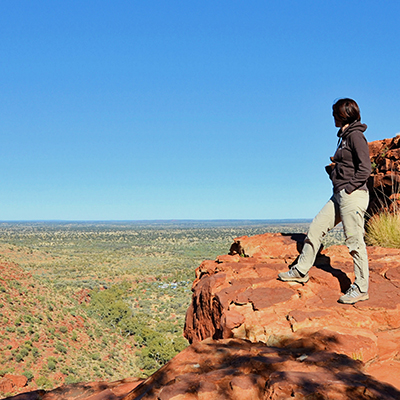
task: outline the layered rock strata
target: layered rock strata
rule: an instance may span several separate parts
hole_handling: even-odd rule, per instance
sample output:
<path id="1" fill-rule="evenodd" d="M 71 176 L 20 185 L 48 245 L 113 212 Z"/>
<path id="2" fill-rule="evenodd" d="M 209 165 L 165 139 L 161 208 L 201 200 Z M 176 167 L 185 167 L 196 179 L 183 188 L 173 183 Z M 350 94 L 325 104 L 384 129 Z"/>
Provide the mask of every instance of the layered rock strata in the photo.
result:
<path id="1" fill-rule="evenodd" d="M 372 165 L 372 172 L 369 184 L 370 196 L 370 202 L 368 214 L 372 215 L 383 208 L 389 208 L 390 212 L 394 209 L 400 210 L 400 135 L 390 139 L 386 139 L 370 142 L 369 145 L 370 156 Z"/>

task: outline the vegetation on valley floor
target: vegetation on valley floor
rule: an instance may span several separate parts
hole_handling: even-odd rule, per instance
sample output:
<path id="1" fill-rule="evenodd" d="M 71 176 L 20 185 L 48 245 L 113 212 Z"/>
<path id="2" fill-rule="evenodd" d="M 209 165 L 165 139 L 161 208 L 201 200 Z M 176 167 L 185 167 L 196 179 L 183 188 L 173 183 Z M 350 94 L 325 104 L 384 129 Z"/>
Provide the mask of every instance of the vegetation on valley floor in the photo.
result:
<path id="1" fill-rule="evenodd" d="M 306 232 L 309 222 L 272 224 L 265 221 L 186 222 L 155 223 L 0 223 L 0 263 L 8 266 L 0 280 L 0 364 L 5 366 L 0 373 L 25 373 L 32 385 L 47 388 L 60 383 L 103 379 L 114 380 L 130 376 L 148 376 L 185 347 L 188 343 L 182 336 L 185 314 L 191 299 L 191 289 L 195 268 L 205 259 L 215 259 L 216 255 L 227 254 L 235 237 L 246 235 L 250 236 L 267 232 Z M 326 245 L 343 242 L 343 236 L 340 227 L 331 232 L 326 239 Z"/>

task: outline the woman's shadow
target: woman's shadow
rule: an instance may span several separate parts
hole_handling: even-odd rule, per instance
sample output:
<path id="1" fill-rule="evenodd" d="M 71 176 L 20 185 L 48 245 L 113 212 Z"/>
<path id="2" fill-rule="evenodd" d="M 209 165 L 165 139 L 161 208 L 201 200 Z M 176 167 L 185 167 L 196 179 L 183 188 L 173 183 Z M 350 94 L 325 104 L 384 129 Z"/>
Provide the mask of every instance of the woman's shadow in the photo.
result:
<path id="1" fill-rule="evenodd" d="M 319 269 L 331 274 L 333 276 L 338 280 L 340 287 L 342 293 L 346 293 L 349 288 L 351 284 L 350 278 L 342 271 L 339 269 L 331 267 L 330 257 L 329 257 L 320 253 L 323 249 L 323 245 L 321 245 L 314 263 L 314 266 Z M 302 250 L 306 234 L 298 233 L 280 233 L 284 236 L 288 236 L 297 243 L 297 250 L 300 256 Z M 298 255 L 289 268 L 297 264 L 299 257 Z"/>

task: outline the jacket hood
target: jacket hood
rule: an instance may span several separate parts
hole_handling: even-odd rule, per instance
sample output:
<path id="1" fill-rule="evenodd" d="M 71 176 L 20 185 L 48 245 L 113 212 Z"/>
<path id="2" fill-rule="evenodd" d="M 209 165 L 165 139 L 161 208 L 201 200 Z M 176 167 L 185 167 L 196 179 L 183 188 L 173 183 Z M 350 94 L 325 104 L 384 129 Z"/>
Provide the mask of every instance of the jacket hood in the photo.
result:
<path id="1" fill-rule="evenodd" d="M 340 138 L 345 138 L 349 136 L 353 131 L 358 130 L 356 131 L 361 131 L 362 133 L 367 129 L 367 125 L 362 123 L 359 121 L 355 121 L 349 125 L 345 130 L 343 133 L 342 128 L 338 130 L 337 136 Z"/>

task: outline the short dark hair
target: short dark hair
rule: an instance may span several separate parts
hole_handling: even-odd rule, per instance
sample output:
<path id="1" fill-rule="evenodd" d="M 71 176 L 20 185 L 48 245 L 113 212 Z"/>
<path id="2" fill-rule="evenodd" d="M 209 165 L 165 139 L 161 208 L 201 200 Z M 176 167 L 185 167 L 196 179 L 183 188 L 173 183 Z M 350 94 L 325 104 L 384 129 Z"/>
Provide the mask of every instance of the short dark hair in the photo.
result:
<path id="1" fill-rule="evenodd" d="M 344 98 L 336 101 L 332 107 L 333 111 L 333 116 L 337 119 L 341 121 L 343 125 L 352 123 L 355 121 L 361 121 L 360 110 L 358 104 L 353 100 L 349 98 Z"/>

